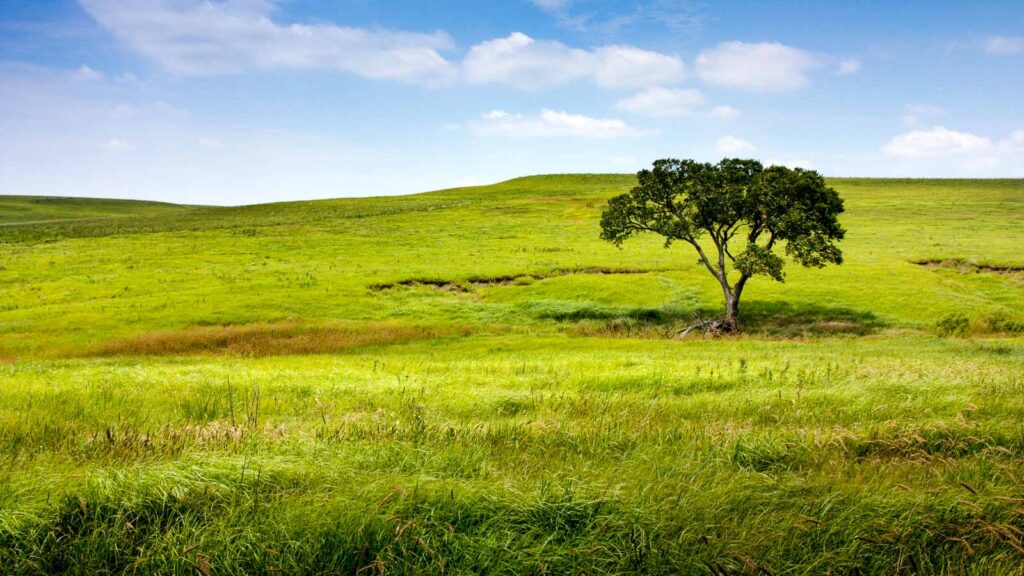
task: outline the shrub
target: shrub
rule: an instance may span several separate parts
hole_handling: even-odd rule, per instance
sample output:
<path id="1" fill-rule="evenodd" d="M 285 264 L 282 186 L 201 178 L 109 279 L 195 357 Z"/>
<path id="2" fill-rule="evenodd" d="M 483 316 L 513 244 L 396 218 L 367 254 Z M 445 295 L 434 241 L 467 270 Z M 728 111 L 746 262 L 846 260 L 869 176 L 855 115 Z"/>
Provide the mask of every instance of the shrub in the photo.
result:
<path id="1" fill-rule="evenodd" d="M 1004 333 L 1011 333 L 1013 334 L 1024 333 L 1024 321 L 1011 319 L 1006 317 L 1005 313 L 1001 312 L 993 312 L 986 316 L 982 321 L 982 323 L 987 332 Z"/>
<path id="2" fill-rule="evenodd" d="M 967 315 L 962 312 L 954 312 L 946 315 L 939 319 L 935 324 L 935 329 L 936 333 L 942 336 L 961 336 L 968 333 L 970 326 L 970 320 Z"/>

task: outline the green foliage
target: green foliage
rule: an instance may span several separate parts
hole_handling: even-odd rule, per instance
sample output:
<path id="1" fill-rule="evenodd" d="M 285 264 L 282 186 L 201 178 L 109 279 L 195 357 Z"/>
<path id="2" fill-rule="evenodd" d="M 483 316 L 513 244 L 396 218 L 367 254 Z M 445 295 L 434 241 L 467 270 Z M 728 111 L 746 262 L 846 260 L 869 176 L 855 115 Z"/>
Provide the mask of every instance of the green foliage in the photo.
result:
<path id="1" fill-rule="evenodd" d="M 751 232 L 747 240 L 752 244 L 758 240 L 757 232 L 770 235 L 769 246 L 773 241 L 785 242 L 785 252 L 804 267 L 822 267 L 829 263 L 842 264 L 842 253 L 834 243 L 844 238 L 845 231 L 838 221 L 838 217 L 844 210 L 844 203 L 835 190 L 827 186 L 822 176 L 816 172 L 798 168 L 793 169 L 774 165 L 762 172 L 745 199 L 745 214 Z"/>
<path id="2" fill-rule="evenodd" d="M 935 324 L 936 331 L 939 335 L 948 336 L 962 336 L 968 333 L 970 328 L 970 319 L 964 312 L 954 312 L 941 317 Z"/>
<path id="3" fill-rule="evenodd" d="M 772 252 L 770 248 L 765 247 L 754 244 L 748 244 L 744 250 L 736 256 L 735 267 L 742 275 L 750 277 L 759 274 L 766 275 L 779 282 L 784 281 L 784 274 L 783 270 L 785 263 L 783 258 Z"/>
<path id="4" fill-rule="evenodd" d="M 639 233 L 651 232 L 664 237 L 666 247 L 677 241 L 688 243 L 698 252 L 701 262 L 722 285 L 730 319 L 735 316 L 737 304 L 747 279 L 756 275 L 766 275 L 779 282 L 783 280 L 784 260 L 772 251 L 776 244 L 784 245 L 786 254 L 803 266 L 820 268 L 830 263 L 842 264 L 842 254 L 836 243 L 846 235 L 837 219 L 844 210 L 843 201 L 818 172 L 776 166 L 765 168 L 755 160 L 725 159 L 717 164 L 700 163 L 692 160 L 656 160 L 652 169 L 638 172 L 638 185 L 628 193 L 611 199 L 602 215 L 601 238 L 620 246 L 623 241 Z M 714 244 L 714 253 L 706 254 L 701 242 L 707 238 Z M 730 262 L 740 276 L 732 285 L 728 279 Z"/>
<path id="5" fill-rule="evenodd" d="M 971 334 L 1017 334 L 1024 333 L 1024 321 L 1016 320 L 1011 317 L 1004 311 L 994 311 L 979 317 L 971 318 L 968 314 L 961 311 L 954 311 L 943 316 L 934 323 L 934 332 L 941 336 L 965 336 Z"/>
<path id="6" fill-rule="evenodd" d="M 611 199 L 601 217 L 601 237 L 618 245 L 639 232 L 653 232 L 664 237 L 667 245 L 679 240 L 696 245 L 705 235 L 725 247 L 725 255 L 731 255 L 728 245 L 737 234 L 745 231 L 746 245 L 738 252 L 745 255 L 745 268 L 750 274 L 763 273 L 781 280 L 780 263 L 772 258 L 771 249 L 775 243 L 785 243 L 786 253 L 805 266 L 823 266 L 827 263 L 842 263 L 842 256 L 835 242 L 844 238 L 845 232 L 838 222 L 838 215 L 844 211 L 843 203 L 836 191 L 827 186 L 820 174 L 812 171 L 775 166 L 765 169 L 754 160 L 726 159 L 715 165 L 693 161 L 668 159 L 656 161 L 652 169 L 638 172 L 638 185 L 628 193 Z M 756 244 L 764 236 L 765 245 Z"/>

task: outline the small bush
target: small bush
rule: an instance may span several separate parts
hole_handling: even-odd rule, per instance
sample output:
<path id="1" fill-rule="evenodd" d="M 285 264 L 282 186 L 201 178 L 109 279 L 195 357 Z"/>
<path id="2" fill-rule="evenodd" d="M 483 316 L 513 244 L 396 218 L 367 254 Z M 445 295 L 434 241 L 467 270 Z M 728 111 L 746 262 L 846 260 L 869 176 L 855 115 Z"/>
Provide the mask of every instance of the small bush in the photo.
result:
<path id="1" fill-rule="evenodd" d="M 946 315 L 939 319 L 934 326 L 935 332 L 941 336 L 962 336 L 968 333 L 970 329 L 970 320 L 967 315 L 961 312 L 955 312 Z"/>
<path id="2" fill-rule="evenodd" d="M 1011 319 L 1006 317 L 1005 313 L 997 312 L 988 315 L 982 320 L 982 324 L 987 332 L 1000 333 L 1008 333 L 1015 334 L 1024 333 L 1024 321 Z"/>

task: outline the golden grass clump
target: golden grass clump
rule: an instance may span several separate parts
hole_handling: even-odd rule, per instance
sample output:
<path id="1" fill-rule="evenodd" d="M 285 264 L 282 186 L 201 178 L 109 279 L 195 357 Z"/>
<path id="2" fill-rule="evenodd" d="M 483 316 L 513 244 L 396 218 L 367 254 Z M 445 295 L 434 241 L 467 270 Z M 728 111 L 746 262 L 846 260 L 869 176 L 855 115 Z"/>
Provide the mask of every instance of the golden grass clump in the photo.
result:
<path id="1" fill-rule="evenodd" d="M 255 357 L 281 355 L 330 353 L 365 346 L 395 344 L 447 336 L 466 336 L 474 331 L 468 327 L 439 327 L 419 326 L 390 323 L 360 323 L 311 326 L 299 322 L 190 327 L 177 330 L 150 332 L 101 343 L 87 350 L 85 356 L 151 356 L 205 354 L 222 354 Z"/>

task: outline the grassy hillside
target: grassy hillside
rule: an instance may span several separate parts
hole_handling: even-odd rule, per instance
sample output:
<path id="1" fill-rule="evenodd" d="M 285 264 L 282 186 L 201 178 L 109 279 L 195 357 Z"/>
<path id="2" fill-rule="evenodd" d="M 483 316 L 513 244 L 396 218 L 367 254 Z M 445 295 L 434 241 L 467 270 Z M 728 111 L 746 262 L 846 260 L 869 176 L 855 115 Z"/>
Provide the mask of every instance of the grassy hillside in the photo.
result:
<path id="1" fill-rule="evenodd" d="M 235 208 L 192 208 L 170 215 L 143 204 L 140 217 L 75 220 L 26 226 L 0 226 L 0 355 L 80 355 L 96 349 L 94 345 L 156 331 L 188 330 L 195 326 L 295 322 L 400 323 L 480 331 L 526 330 L 548 332 L 609 330 L 607 321 L 619 318 L 680 320 L 720 304 L 716 286 L 689 251 L 664 250 L 656 238 L 643 239 L 618 250 L 597 238 L 597 220 L 604 200 L 630 187 L 632 176 L 529 177 L 487 187 L 444 191 L 407 197 L 287 203 Z M 833 183 L 847 200 L 845 265 L 820 271 L 790 267 L 785 285 L 759 279 L 751 283 L 744 309 L 752 321 L 775 322 L 790 332 L 831 330 L 862 332 L 879 328 L 925 328 L 944 315 L 964 311 L 980 325 L 989 319 L 1022 321 L 1020 276 L 989 273 L 970 274 L 912 263 L 927 259 L 999 264 L 1019 263 L 1024 185 L 1021 181 L 896 181 L 840 180 Z M 450 284 L 449 289 L 402 284 L 418 280 Z M 597 271 L 629 271 L 643 274 L 592 274 Z M 516 283 L 486 281 L 520 277 Z M 596 322 L 551 322 L 560 318 Z"/>
<path id="2" fill-rule="evenodd" d="M 74 220 L 93 219 L 106 219 L 118 217 L 134 217 L 168 215 L 186 211 L 187 207 L 165 203 L 140 201 L 60 197 L 8 196 L 0 196 L 0 226 L 32 224 L 33 225 L 63 223 Z"/>
<path id="3" fill-rule="evenodd" d="M 601 205 L 633 184 L 631 175 L 524 177 L 496 185 L 400 197 L 288 203 L 230 208 L 67 200 L 63 206 L 0 196 L 0 549 L 0 573 L 291 573 L 1020 574 L 1024 559 L 1024 261 L 1024 181 L 832 180 L 846 202 L 845 265 L 817 271 L 789 267 L 785 285 L 755 279 L 745 295 L 742 337 L 666 340 L 670 328 L 721 307 L 714 283 L 690 252 L 646 238 L 617 249 L 597 239 Z"/>

